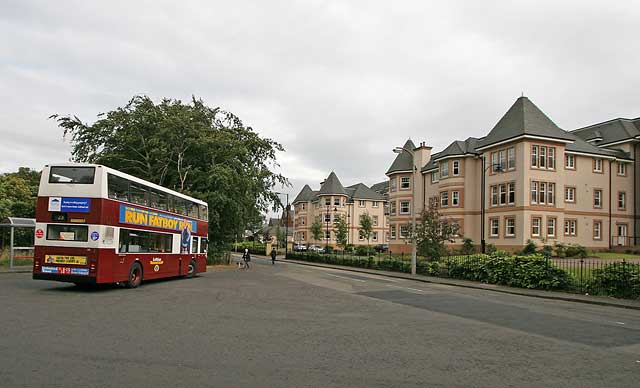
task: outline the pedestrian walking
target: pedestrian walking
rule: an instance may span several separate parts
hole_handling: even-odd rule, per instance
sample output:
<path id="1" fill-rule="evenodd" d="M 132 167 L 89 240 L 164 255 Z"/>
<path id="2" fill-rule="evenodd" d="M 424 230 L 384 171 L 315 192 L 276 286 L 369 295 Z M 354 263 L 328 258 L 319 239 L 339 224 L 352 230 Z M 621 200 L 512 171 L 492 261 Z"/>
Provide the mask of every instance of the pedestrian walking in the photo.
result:
<path id="1" fill-rule="evenodd" d="M 250 264 L 249 264 L 251 259 L 250 254 L 248 249 L 245 249 L 245 251 L 242 258 L 243 258 L 245 269 L 249 269 L 250 268 Z"/>
<path id="2" fill-rule="evenodd" d="M 273 265 L 275 264 L 277 253 L 275 248 L 272 248 L 271 254 L 272 264 Z"/>

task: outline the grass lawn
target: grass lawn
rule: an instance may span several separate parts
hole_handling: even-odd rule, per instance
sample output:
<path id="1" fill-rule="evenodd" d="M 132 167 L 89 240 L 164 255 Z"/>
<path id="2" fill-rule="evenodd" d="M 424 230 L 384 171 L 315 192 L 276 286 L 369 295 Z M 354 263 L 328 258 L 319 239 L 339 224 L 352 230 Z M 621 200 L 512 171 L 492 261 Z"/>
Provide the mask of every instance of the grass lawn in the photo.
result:
<path id="1" fill-rule="evenodd" d="M 636 254 L 619 253 L 607 252 L 600 252 L 598 253 L 592 253 L 591 252 L 590 257 L 605 259 L 640 259 L 640 255 Z"/>
<path id="2" fill-rule="evenodd" d="M 33 260 L 31 259 L 14 259 L 13 265 L 16 266 L 29 266 L 33 265 Z M 6 259 L 0 260 L 0 267 L 6 267 L 8 268 L 10 264 L 10 260 L 8 258 Z"/>

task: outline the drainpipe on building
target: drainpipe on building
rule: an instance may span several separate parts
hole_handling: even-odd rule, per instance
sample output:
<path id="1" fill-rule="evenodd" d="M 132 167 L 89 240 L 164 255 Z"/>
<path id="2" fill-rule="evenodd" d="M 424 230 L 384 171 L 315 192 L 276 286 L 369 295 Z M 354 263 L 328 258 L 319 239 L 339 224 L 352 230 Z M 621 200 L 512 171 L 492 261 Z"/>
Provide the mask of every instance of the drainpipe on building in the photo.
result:
<path id="1" fill-rule="evenodd" d="M 636 204 L 637 202 L 636 181 L 637 177 L 636 172 L 636 161 L 635 163 L 636 155 L 636 149 L 637 143 L 634 143 L 633 152 L 633 157 L 634 161 L 633 168 L 633 181 L 634 185 L 633 192 L 634 196 L 633 197 L 634 201 L 633 203 L 634 225 L 634 231 L 633 235 L 634 237 L 633 244 L 635 247 L 637 240 L 637 208 Z"/>
<path id="2" fill-rule="evenodd" d="M 609 163 L 609 245 L 609 249 L 613 248 L 612 247 L 612 160 L 610 160 Z"/>

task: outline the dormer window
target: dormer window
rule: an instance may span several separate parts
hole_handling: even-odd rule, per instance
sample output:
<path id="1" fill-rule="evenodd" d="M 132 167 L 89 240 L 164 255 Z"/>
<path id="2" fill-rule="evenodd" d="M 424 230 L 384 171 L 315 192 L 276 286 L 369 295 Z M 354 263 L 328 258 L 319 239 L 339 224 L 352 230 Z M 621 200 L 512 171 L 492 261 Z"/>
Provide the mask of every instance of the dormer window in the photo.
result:
<path id="1" fill-rule="evenodd" d="M 448 161 L 445 161 L 440 163 L 440 175 L 443 179 L 444 178 L 448 177 L 449 173 L 449 168 Z"/>

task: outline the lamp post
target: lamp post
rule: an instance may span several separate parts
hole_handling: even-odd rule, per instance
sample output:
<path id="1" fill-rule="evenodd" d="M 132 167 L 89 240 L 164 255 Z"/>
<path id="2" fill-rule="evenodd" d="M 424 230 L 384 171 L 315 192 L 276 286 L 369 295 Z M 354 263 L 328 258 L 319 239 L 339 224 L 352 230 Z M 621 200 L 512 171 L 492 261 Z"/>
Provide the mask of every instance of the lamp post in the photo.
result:
<path id="1" fill-rule="evenodd" d="M 288 234 L 289 212 L 289 194 L 287 193 L 276 192 L 276 194 L 281 195 L 286 195 L 286 207 L 284 208 L 285 218 L 285 259 L 287 259 L 288 253 Z"/>
<path id="2" fill-rule="evenodd" d="M 486 171 L 490 168 L 497 167 L 496 172 L 505 172 L 500 163 L 493 163 L 485 167 L 486 161 L 484 154 L 482 157 L 482 165 L 481 188 L 481 251 L 483 254 L 486 253 L 485 227 L 485 207 L 486 199 L 485 201 L 486 191 Z"/>
<path id="3" fill-rule="evenodd" d="M 408 152 L 411 156 L 412 162 L 412 177 L 411 181 L 412 189 L 411 187 L 412 199 L 411 209 L 412 229 L 412 245 L 411 268 L 411 274 L 416 276 L 417 258 L 417 250 L 415 236 L 416 223 L 415 216 L 415 204 L 416 200 L 415 195 L 415 174 L 416 170 L 415 159 L 415 153 L 411 150 L 404 147 L 397 147 L 393 149 L 393 153 L 401 153 L 404 151 Z"/>
<path id="4" fill-rule="evenodd" d="M 326 204 L 326 212 L 325 217 L 326 227 L 325 240 L 326 238 L 325 253 L 329 252 L 328 251 L 328 247 L 330 236 L 329 228 L 330 218 L 330 204 Z"/>

